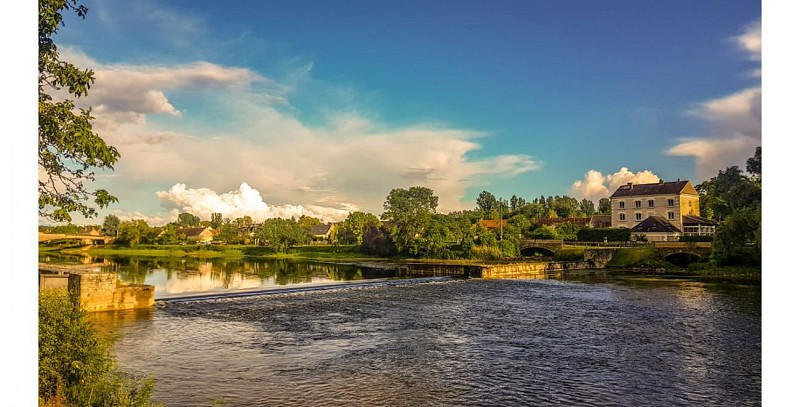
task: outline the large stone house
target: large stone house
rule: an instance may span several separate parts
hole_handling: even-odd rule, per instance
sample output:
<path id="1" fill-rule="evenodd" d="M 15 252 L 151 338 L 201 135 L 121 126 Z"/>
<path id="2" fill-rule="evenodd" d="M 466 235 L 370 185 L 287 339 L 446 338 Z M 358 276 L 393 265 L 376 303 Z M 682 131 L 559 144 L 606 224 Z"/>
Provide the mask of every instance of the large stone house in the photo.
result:
<path id="1" fill-rule="evenodd" d="M 699 194 L 688 180 L 678 180 L 673 182 L 663 182 L 644 184 L 634 184 L 630 183 L 621 186 L 611 195 L 611 226 L 631 228 L 633 233 L 646 235 L 649 241 L 671 241 L 678 240 L 681 235 L 713 235 L 716 222 L 700 217 L 700 203 Z"/>
<path id="2" fill-rule="evenodd" d="M 204 243 L 208 243 L 212 241 L 214 236 L 214 232 L 211 228 L 207 227 L 192 227 L 188 228 L 182 228 L 176 230 L 176 235 L 180 236 L 183 235 L 186 237 L 187 241 L 194 242 Z"/>

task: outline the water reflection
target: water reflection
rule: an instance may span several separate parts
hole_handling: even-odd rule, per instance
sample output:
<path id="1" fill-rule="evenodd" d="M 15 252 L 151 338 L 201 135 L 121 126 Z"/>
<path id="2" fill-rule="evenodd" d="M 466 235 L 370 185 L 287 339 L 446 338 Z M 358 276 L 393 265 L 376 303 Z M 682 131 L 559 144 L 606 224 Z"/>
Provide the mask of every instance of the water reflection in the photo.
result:
<path id="1" fill-rule="evenodd" d="M 344 281 L 398 277 L 398 272 L 394 270 L 379 270 L 350 265 L 308 262 L 285 259 L 234 260 L 228 259 L 168 258 L 143 258 L 128 256 L 111 256 L 107 257 L 92 257 L 90 263 L 96 265 L 98 271 L 117 273 L 121 282 L 129 284 L 146 284 L 154 286 L 156 299 L 189 294 L 214 293 L 230 291 L 263 289 L 289 285 L 310 285 Z M 54 262 L 86 263 L 85 256 L 70 256 L 44 255 L 41 261 Z"/>
<path id="2" fill-rule="evenodd" d="M 136 373 L 156 375 L 156 398 L 168 405 L 208 405 L 213 397 L 233 405 L 760 405 L 760 290 L 756 287 L 727 286 L 681 281 L 633 281 L 625 279 L 594 282 L 554 280 L 473 280 L 349 290 L 345 289 L 304 294 L 167 304 L 137 318 L 117 318 L 111 322 L 124 336 L 117 349 L 122 367 Z"/>

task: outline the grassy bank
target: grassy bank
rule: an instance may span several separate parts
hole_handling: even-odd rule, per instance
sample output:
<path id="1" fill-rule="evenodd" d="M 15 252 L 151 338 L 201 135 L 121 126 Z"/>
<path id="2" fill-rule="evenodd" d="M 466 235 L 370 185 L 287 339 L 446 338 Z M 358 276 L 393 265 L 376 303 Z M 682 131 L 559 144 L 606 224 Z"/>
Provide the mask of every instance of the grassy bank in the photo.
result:
<path id="1" fill-rule="evenodd" d="M 260 246 L 240 245 L 226 245 L 222 246 L 206 245 L 137 245 L 133 246 L 108 246 L 84 248 L 80 246 L 57 250 L 51 249 L 43 250 L 40 246 L 40 252 L 57 252 L 65 254 L 86 254 L 94 256 L 126 256 L 164 258 L 164 257 L 225 258 L 259 257 L 264 258 L 283 258 L 324 261 L 342 261 L 375 260 L 379 258 L 369 256 L 359 253 L 354 245 L 328 246 L 300 246 L 292 248 L 285 252 L 277 252 L 272 248 Z"/>
<path id="2" fill-rule="evenodd" d="M 612 274 L 658 276 L 668 278 L 672 277 L 689 278 L 704 281 L 729 282 L 757 283 L 761 282 L 761 267 L 720 266 L 709 262 L 702 262 L 690 264 L 686 269 L 658 258 L 655 248 L 643 247 L 641 248 L 623 248 L 616 251 L 607 266 Z"/>

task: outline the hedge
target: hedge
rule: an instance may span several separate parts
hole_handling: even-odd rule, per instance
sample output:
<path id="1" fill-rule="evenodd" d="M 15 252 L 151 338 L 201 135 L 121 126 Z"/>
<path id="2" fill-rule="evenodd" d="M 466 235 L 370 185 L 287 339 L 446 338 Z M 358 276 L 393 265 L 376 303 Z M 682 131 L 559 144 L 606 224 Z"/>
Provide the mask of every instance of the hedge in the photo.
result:
<path id="1" fill-rule="evenodd" d="M 602 242 L 606 240 L 609 242 L 614 242 L 627 241 L 630 239 L 631 233 L 630 229 L 626 228 L 582 228 L 577 233 L 577 240 L 587 242 Z"/>

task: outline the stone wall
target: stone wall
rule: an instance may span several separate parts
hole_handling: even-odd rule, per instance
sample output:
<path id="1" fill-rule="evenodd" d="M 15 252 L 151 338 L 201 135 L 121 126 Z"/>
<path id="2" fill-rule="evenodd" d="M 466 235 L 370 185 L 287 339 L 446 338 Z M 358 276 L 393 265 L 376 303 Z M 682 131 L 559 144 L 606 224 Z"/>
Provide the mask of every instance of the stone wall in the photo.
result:
<path id="1" fill-rule="evenodd" d="M 537 262 L 523 263 L 500 265 L 484 266 L 481 271 L 481 278 L 514 278 L 525 277 L 527 278 L 540 276 L 544 277 L 550 272 L 557 272 L 590 268 L 589 262 L 580 261 L 578 262 Z"/>
<path id="2" fill-rule="evenodd" d="M 60 289 L 67 290 L 68 286 L 68 282 L 69 274 L 39 274 L 39 285 L 40 289 Z"/>
<path id="3" fill-rule="evenodd" d="M 80 274 L 70 274 L 68 281 L 68 290 L 73 298 L 78 301 L 83 309 L 90 312 L 101 311 L 110 311 L 154 307 L 155 288 L 150 285 L 134 285 L 124 286 L 118 285 L 117 276 L 111 273 L 82 273 Z"/>
<path id="4" fill-rule="evenodd" d="M 616 249 L 603 248 L 591 249 L 586 248 L 584 252 L 584 260 L 596 268 L 605 268 L 606 266 L 611 260 Z"/>

